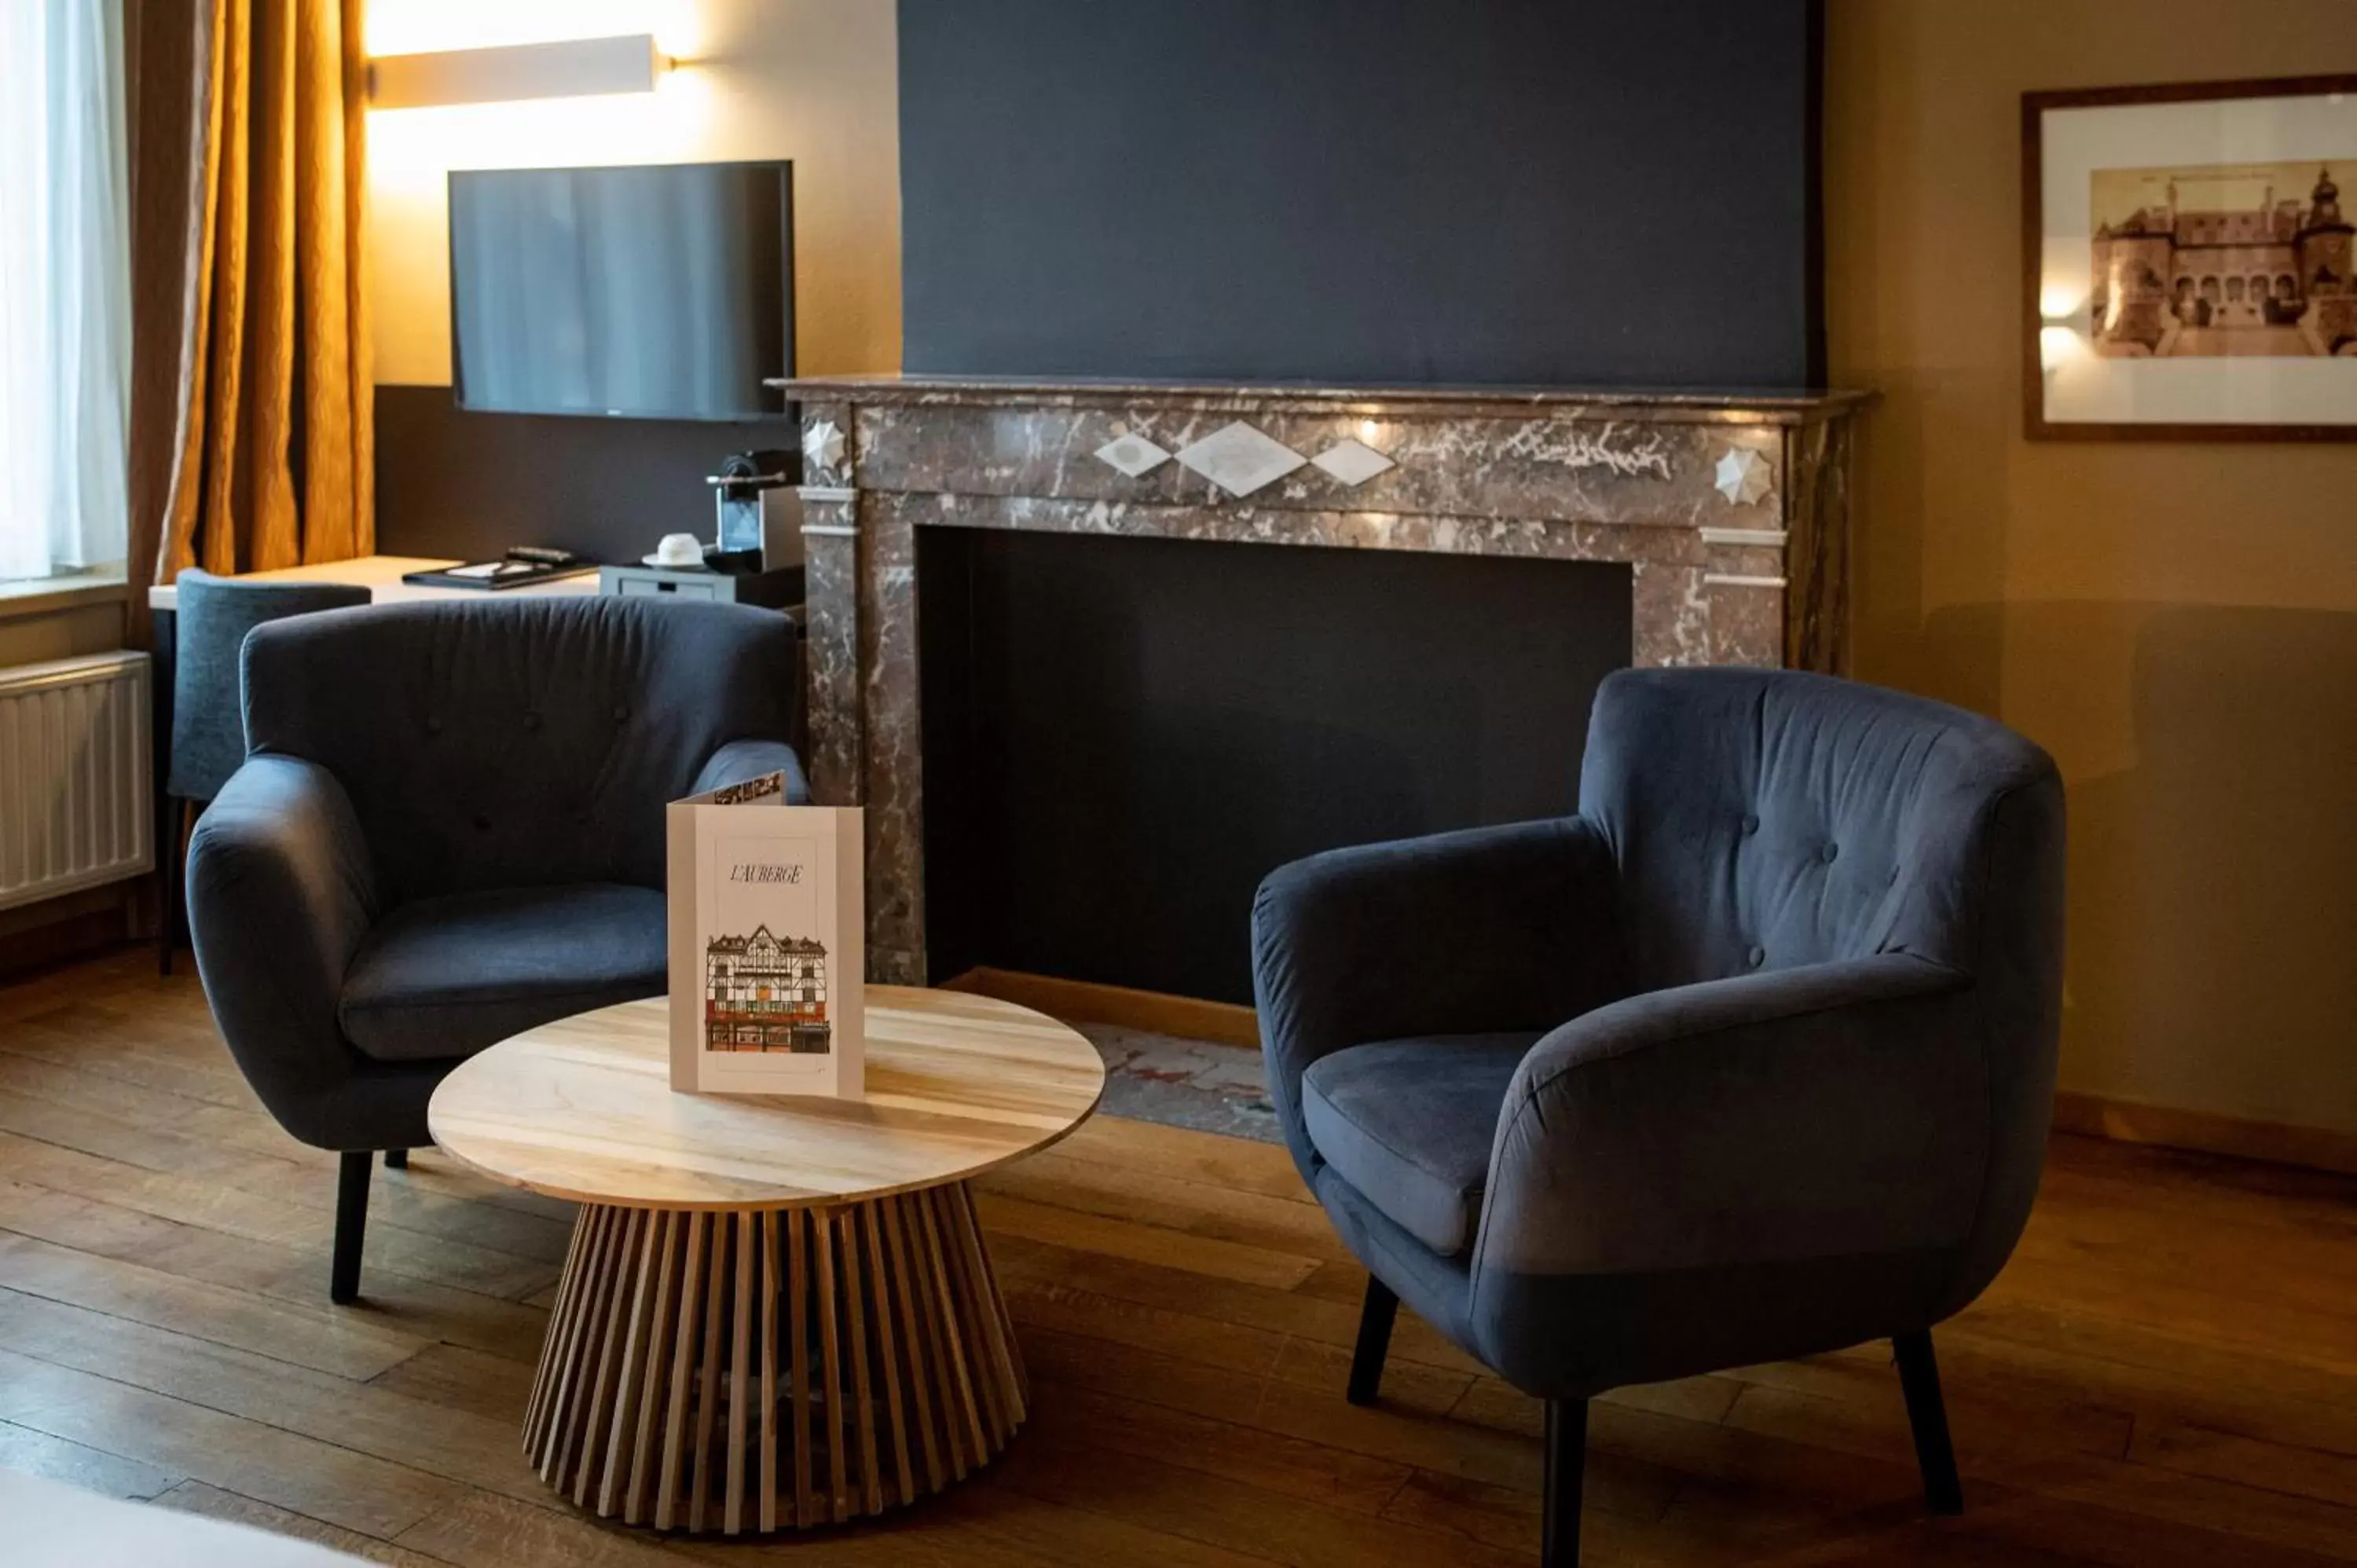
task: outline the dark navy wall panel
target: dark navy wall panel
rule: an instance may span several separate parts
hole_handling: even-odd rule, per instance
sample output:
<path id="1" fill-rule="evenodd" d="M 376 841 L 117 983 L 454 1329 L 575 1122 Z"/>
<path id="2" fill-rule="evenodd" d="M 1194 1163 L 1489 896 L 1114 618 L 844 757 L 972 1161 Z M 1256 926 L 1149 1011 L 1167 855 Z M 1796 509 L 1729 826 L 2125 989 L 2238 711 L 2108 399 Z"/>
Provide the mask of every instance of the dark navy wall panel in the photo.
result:
<path id="1" fill-rule="evenodd" d="M 1811 0 L 899 0 L 905 364 L 909 371 L 1487 383 L 1796 385 L 1819 371 L 1814 198 L 1818 12 Z"/>

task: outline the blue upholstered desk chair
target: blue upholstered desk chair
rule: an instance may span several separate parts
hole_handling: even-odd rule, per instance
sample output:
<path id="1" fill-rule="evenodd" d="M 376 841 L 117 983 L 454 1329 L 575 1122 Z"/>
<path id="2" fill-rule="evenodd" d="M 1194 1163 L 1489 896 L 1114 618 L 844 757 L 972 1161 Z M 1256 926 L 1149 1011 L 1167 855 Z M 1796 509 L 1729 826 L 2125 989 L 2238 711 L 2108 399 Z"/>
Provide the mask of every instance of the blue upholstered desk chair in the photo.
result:
<path id="1" fill-rule="evenodd" d="M 256 628 L 243 649 L 247 757 L 197 824 L 188 858 L 188 903 L 198 963 L 214 1015 L 239 1065 L 273 1116 L 297 1140 L 342 1154 L 331 1298 L 356 1296 L 372 1152 L 425 1145 L 431 1091 L 467 1056 L 540 1023 L 667 989 L 664 806 L 681 796 L 783 768 L 791 801 L 808 797 L 788 736 L 800 689 L 794 628 L 782 615 L 745 607 L 623 597 L 536 597 L 395 604 L 313 615 Z"/>
<path id="2" fill-rule="evenodd" d="M 1547 1401 L 1545 1563 L 1576 1563 L 1587 1400 L 1607 1390 L 1892 1338 L 1931 1507 L 1962 1509 L 1929 1331 L 1986 1288 L 2017 1241 L 2039 1184 L 2053 1088 L 2061 973 L 2063 796 L 2052 762 L 2012 731 L 1956 708 L 1826 677 L 1750 670 L 1617 673 L 1598 693 L 1575 817 L 1334 852 L 1280 868 L 1260 888 L 1253 922 L 1256 991 L 1272 1097 L 1296 1164 L 1372 1276 L 1348 1393 L 1372 1402 L 1400 1300 L 1515 1387 Z"/>
<path id="3" fill-rule="evenodd" d="M 159 854 L 163 897 L 158 923 L 158 972 L 170 974 L 174 943 L 182 920 L 180 881 L 188 810 L 210 802 L 243 760 L 244 747 L 238 660 L 244 637 L 254 626 L 281 618 L 370 603 L 369 589 L 348 585 L 256 582 L 186 568 L 176 575 L 172 728 L 162 822 L 167 833 Z"/>

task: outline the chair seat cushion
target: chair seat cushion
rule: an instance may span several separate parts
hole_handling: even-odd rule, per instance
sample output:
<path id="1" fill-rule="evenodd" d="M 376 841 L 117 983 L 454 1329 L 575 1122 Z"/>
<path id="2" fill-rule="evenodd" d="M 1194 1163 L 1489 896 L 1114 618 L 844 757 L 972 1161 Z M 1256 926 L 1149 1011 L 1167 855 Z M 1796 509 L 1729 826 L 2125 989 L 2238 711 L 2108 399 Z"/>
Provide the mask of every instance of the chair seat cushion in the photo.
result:
<path id="1" fill-rule="evenodd" d="M 1437 1253 L 1452 1257 L 1469 1247 L 1477 1224 L 1499 1114 L 1516 1068 L 1539 1036 L 1533 1032 L 1425 1037 L 1373 1043 L 1333 1052 L 1313 1063 L 1301 1079 L 1304 1129 L 1318 1153 L 1370 1205 Z"/>
<path id="2" fill-rule="evenodd" d="M 347 972 L 339 1001 L 339 1020 L 352 1046 L 381 1061 L 409 1061 L 463 1058 L 522 1030 L 576 1013 L 664 992 L 667 986 L 666 901 L 663 893 L 632 886 L 590 884 L 481 891 L 418 900 L 394 909 L 368 935 Z"/>

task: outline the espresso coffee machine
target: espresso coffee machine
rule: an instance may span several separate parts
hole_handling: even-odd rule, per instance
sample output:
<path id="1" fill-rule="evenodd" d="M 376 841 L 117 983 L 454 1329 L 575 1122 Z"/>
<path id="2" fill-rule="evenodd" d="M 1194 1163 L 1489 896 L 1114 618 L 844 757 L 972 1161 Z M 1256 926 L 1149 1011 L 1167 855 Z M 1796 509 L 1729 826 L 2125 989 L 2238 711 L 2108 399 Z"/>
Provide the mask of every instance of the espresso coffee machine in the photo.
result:
<path id="1" fill-rule="evenodd" d="M 706 559 L 713 570 L 742 574 L 801 564 L 802 553 L 798 518 L 777 515 L 800 510 L 789 488 L 796 479 L 794 453 L 758 450 L 726 456 L 705 482 L 712 488 L 716 508 L 715 547 Z"/>

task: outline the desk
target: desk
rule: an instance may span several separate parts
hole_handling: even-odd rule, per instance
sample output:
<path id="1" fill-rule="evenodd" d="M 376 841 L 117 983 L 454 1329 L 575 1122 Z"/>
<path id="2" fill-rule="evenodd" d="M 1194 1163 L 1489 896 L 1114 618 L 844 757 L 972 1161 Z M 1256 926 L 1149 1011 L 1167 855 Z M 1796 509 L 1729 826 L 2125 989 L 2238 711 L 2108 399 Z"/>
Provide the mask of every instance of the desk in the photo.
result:
<path id="1" fill-rule="evenodd" d="M 596 572 L 505 590 L 479 590 L 406 585 L 401 579 L 407 573 L 447 568 L 461 563 L 445 559 L 373 555 L 345 560 L 240 575 L 255 582 L 287 582 L 365 585 L 376 603 L 442 598 L 483 599 L 529 594 L 592 595 L 597 591 L 598 577 Z M 177 611 L 177 588 L 169 583 L 152 585 L 147 592 L 150 609 L 160 614 Z M 159 680 L 159 689 L 168 682 Z"/>
<path id="2" fill-rule="evenodd" d="M 170 761 L 177 643 L 177 587 L 167 582 L 147 589 L 152 618 L 151 646 L 152 757 L 158 870 L 164 895 L 159 918 L 163 966 L 168 973 L 170 946 L 178 937 L 186 913 L 172 894 L 177 879 L 167 868 L 165 857 L 179 855 L 179 826 L 166 790 Z M 446 559 L 373 555 L 345 560 L 240 575 L 253 581 L 338 584 L 367 586 L 374 603 L 435 599 L 487 600 L 523 595 L 595 595 L 600 581 L 596 572 L 502 590 L 478 590 L 407 585 L 400 579 L 409 572 L 446 568 L 461 563 Z"/>

